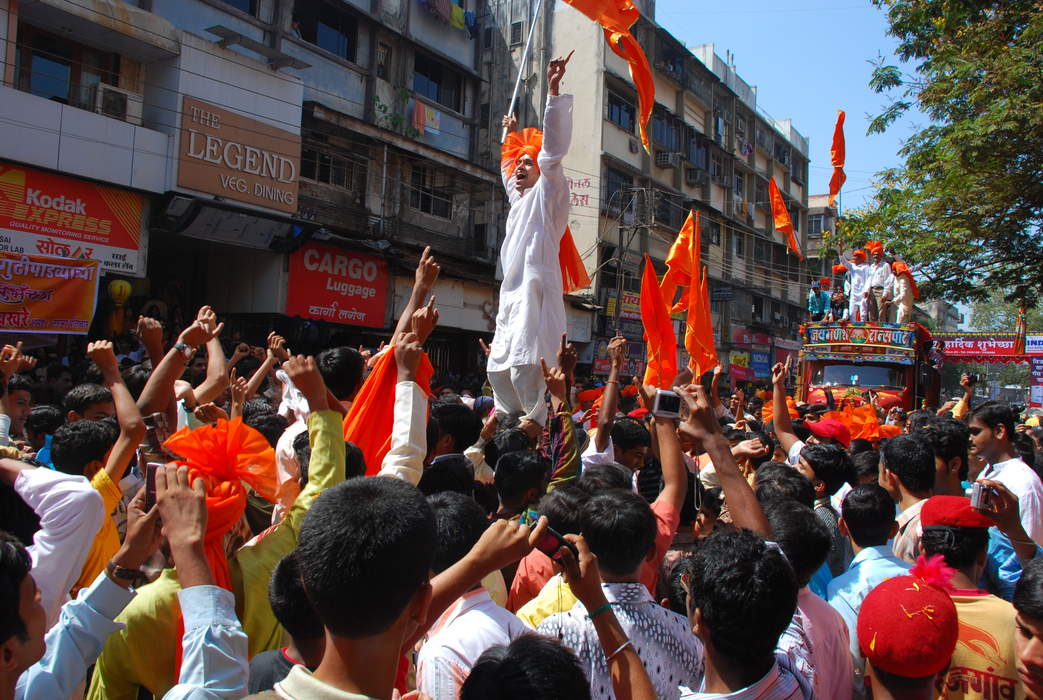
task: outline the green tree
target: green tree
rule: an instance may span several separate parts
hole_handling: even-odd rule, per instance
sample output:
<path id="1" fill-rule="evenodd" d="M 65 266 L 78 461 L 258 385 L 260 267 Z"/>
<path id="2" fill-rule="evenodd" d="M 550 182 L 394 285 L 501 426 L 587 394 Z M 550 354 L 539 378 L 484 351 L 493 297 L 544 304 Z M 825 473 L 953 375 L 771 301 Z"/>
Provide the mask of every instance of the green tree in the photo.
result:
<path id="1" fill-rule="evenodd" d="M 993 290 L 986 299 L 974 302 L 971 306 L 971 325 L 975 330 L 983 332 L 1005 332 L 1009 333 L 1015 331 L 1018 309 L 1016 304 L 1005 301 L 1003 292 Z M 1029 332 L 1043 332 L 1043 309 L 1030 309 L 1026 315 L 1026 327 Z"/>
<path id="2" fill-rule="evenodd" d="M 924 296 L 966 301 L 986 298 L 993 289 L 1007 289 L 1008 299 L 1023 299 L 1032 307 L 1043 282 L 1043 8 L 1037 0 L 872 0 L 888 13 L 889 33 L 899 40 L 897 54 L 902 67 L 878 60 L 869 86 L 891 97 L 890 105 L 870 123 L 869 133 L 880 133 L 914 105 L 932 120 L 903 143 L 903 166 L 879 173 L 874 197 L 866 208 L 850 212 L 835 236 L 852 244 L 876 238 L 919 268 Z"/>

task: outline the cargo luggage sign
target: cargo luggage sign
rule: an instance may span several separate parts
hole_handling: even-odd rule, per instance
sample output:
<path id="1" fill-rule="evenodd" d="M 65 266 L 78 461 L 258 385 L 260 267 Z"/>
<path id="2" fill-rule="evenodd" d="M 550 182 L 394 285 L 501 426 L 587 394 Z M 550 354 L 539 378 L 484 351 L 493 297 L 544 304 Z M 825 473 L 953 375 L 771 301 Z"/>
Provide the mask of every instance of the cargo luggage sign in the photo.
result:
<path id="1" fill-rule="evenodd" d="M 0 330 L 28 333 L 86 334 L 94 314 L 98 291 L 99 263 L 95 260 L 68 259 L 0 252 Z"/>
<path id="2" fill-rule="evenodd" d="M 141 277 L 145 272 L 141 246 L 143 200 L 141 196 L 131 192 L 47 173 L 30 168 L 0 162 L 0 251 L 29 256 L 40 255 L 64 258 L 98 260 L 103 271 Z"/>
<path id="3" fill-rule="evenodd" d="M 387 263 L 377 257 L 320 244 L 308 243 L 290 257 L 288 294 L 286 308 L 286 315 L 349 325 L 380 328 L 384 327 L 388 287 Z"/>

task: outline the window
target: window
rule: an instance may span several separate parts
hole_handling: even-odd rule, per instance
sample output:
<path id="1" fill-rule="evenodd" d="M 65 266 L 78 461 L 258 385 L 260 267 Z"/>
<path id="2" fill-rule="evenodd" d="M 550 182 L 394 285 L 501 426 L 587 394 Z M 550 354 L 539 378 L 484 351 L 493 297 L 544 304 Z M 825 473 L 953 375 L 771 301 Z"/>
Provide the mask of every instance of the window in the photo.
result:
<path id="1" fill-rule="evenodd" d="M 790 150 L 787 144 L 781 139 L 776 139 L 774 146 L 774 158 L 781 163 L 788 166 L 790 162 Z"/>
<path id="2" fill-rule="evenodd" d="M 734 176 L 734 193 L 737 199 L 742 200 L 745 198 L 745 175 L 737 172 Z"/>
<path id="3" fill-rule="evenodd" d="M 657 67 L 669 74 L 679 82 L 683 82 L 684 55 L 671 47 L 667 46 L 660 42 L 660 48 L 657 59 Z"/>
<path id="4" fill-rule="evenodd" d="M 752 315 L 754 321 L 761 321 L 764 314 L 764 299 L 757 296 L 752 296 Z"/>
<path id="5" fill-rule="evenodd" d="M 713 245 L 720 245 L 721 235 L 721 226 L 719 222 L 711 219 L 707 221 L 707 224 L 705 230 L 701 231 L 702 241 L 708 241 Z"/>
<path id="6" fill-rule="evenodd" d="M 820 214 L 813 214 L 808 216 L 808 233 L 809 237 L 818 237 L 822 236 L 824 215 Z"/>
<path id="7" fill-rule="evenodd" d="M 746 118 L 741 115 L 736 115 L 735 129 L 737 137 L 744 139 L 746 138 L 747 122 Z"/>
<path id="8" fill-rule="evenodd" d="M 98 84 L 118 85 L 120 58 L 118 54 L 98 51 L 65 38 L 22 24 L 18 29 L 19 89 L 67 105 L 93 110 Z"/>
<path id="9" fill-rule="evenodd" d="M 756 181 L 755 198 L 755 204 L 762 207 L 770 208 L 768 189 L 766 182 L 758 178 Z"/>
<path id="10" fill-rule="evenodd" d="M 703 137 L 694 135 L 694 130 L 688 129 L 689 138 L 687 148 L 687 158 L 694 166 L 702 170 L 707 170 L 709 157 L 707 142 Z"/>
<path id="11" fill-rule="evenodd" d="M 655 196 L 656 205 L 655 210 L 656 223 L 672 229 L 679 229 L 683 223 L 684 217 L 687 216 L 688 210 L 683 208 L 678 203 L 674 197 L 666 192 L 656 191 Z"/>
<path id="12" fill-rule="evenodd" d="M 462 87 L 463 81 L 461 75 L 439 61 L 418 52 L 414 57 L 414 73 L 413 88 L 416 93 L 429 98 L 450 109 L 460 112 L 461 108 Z"/>
<path id="13" fill-rule="evenodd" d="M 799 233 L 800 229 L 800 210 L 792 210 L 789 212 L 793 227 L 795 233 Z"/>
<path id="14" fill-rule="evenodd" d="M 510 26 L 510 42 L 511 46 L 523 44 L 523 39 L 524 21 L 513 21 Z"/>
<path id="15" fill-rule="evenodd" d="M 447 219 L 451 218 L 452 206 L 451 195 L 444 183 L 440 182 L 433 169 L 417 166 L 413 166 L 411 175 L 410 202 L 411 208 L 440 218 Z"/>
<path id="16" fill-rule="evenodd" d="M 245 13 L 252 15 L 256 14 L 256 0 L 222 0 L 227 4 Z"/>
<path id="17" fill-rule="evenodd" d="M 376 54 L 376 74 L 378 78 L 385 80 L 389 80 L 392 52 L 391 46 L 383 42 L 378 42 Z"/>
<path id="18" fill-rule="evenodd" d="M 710 158 L 710 173 L 712 177 L 724 177 L 724 168 L 723 161 L 720 155 L 715 152 Z"/>
<path id="19" fill-rule="evenodd" d="M 672 116 L 665 112 L 656 110 L 653 114 L 651 121 L 651 135 L 652 141 L 660 145 L 669 151 L 677 151 L 677 134 L 676 121 Z"/>
<path id="20" fill-rule="evenodd" d="M 618 215 L 626 202 L 628 190 L 634 185 L 629 173 L 609 167 L 605 167 L 603 200 L 608 213 L 613 216 Z"/>
<path id="21" fill-rule="evenodd" d="M 294 21 L 302 39 L 344 59 L 354 62 L 356 58 L 357 42 L 357 22 L 354 16 L 335 5 L 324 2 L 298 0 L 295 4 Z"/>
<path id="22" fill-rule="evenodd" d="M 365 189 L 366 167 L 367 162 L 319 152 L 309 149 L 303 149 L 301 156 L 301 178 L 312 181 L 332 185 L 354 191 L 361 191 Z"/>
<path id="23" fill-rule="evenodd" d="M 767 240 L 759 239 L 755 239 L 754 254 L 754 259 L 759 263 L 767 265 L 771 264 L 771 245 Z"/>
<path id="24" fill-rule="evenodd" d="M 732 253 L 737 257 L 741 258 L 745 257 L 744 237 L 742 233 L 734 230 L 731 235 L 732 247 Z"/>
<path id="25" fill-rule="evenodd" d="M 608 96 L 608 120 L 625 130 L 629 133 L 633 133 L 635 122 L 635 117 L 636 111 L 634 105 L 610 90 Z"/>

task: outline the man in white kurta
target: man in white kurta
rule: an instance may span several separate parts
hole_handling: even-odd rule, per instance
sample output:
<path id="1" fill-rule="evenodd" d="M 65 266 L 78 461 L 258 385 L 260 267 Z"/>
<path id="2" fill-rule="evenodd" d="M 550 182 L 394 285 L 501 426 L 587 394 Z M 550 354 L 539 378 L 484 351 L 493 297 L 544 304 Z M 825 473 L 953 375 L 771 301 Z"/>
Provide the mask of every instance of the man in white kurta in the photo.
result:
<path id="1" fill-rule="evenodd" d="M 887 322 L 889 317 L 887 309 L 891 305 L 883 303 L 889 301 L 893 290 L 894 278 L 890 264 L 883 259 L 883 246 L 877 241 L 871 241 L 867 246 L 870 258 L 868 265 L 869 269 L 866 284 L 866 295 L 868 311 L 868 320 L 876 322 Z"/>
<path id="2" fill-rule="evenodd" d="M 848 260 L 841 249 L 839 251 L 841 262 L 848 271 L 850 284 L 848 321 L 867 321 L 867 305 L 866 294 L 868 290 L 867 283 L 870 270 L 865 253 L 862 249 L 856 249 L 853 253 L 853 259 Z"/>
<path id="3" fill-rule="evenodd" d="M 899 260 L 892 264 L 894 273 L 891 298 L 897 306 L 896 323 L 906 323 L 912 320 L 912 310 L 915 296 L 912 278 L 907 266 Z"/>
<path id="4" fill-rule="evenodd" d="M 556 364 L 557 350 L 566 327 L 562 279 L 559 261 L 559 245 L 568 222 L 570 192 L 562 166 L 571 138 L 573 96 L 558 94 L 558 83 L 564 73 L 564 61 L 552 61 L 548 73 L 550 88 L 544 116 L 543 142 L 535 164 L 530 164 L 528 156 L 519 157 L 515 173 L 502 172 L 510 204 L 500 258 L 503 275 L 495 333 L 488 358 L 487 373 L 498 412 L 523 416 L 543 426 L 546 420 L 545 384 L 540 365 L 541 357 L 551 366 Z"/>

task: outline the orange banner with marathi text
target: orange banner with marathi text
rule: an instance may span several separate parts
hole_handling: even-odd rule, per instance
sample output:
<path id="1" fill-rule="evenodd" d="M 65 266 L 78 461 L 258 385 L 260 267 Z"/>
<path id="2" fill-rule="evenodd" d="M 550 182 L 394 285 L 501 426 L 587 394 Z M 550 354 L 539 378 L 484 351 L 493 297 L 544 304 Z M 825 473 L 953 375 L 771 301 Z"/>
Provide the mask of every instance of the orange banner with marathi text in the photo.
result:
<path id="1" fill-rule="evenodd" d="M 86 334 L 94 314 L 99 282 L 99 264 L 98 260 L 70 259 L 0 252 L 0 330 L 27 333 Z"/>

